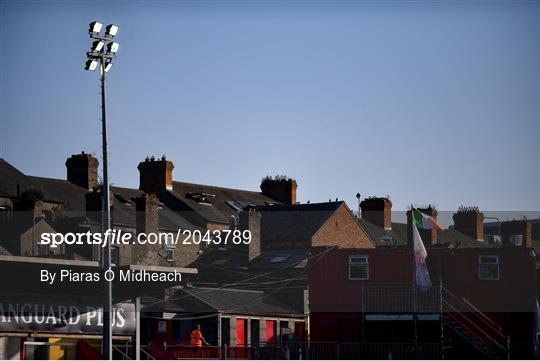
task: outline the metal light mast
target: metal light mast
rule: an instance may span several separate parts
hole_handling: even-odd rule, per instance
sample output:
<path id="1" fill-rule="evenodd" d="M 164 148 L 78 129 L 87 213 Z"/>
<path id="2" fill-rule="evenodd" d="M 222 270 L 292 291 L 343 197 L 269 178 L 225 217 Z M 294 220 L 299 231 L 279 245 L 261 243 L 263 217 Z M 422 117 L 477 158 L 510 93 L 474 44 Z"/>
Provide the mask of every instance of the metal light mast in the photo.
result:
<path id="1" fill-rule="evenodd" d="M 116 54 L 120 45 L 112 40 L 118 31 L 118 26 L 110 24 L 106 27 L 104 35 L 100 35 L 103 24 L 95 21 L 90 24 L 89 34 L 91 39 L 95 39 L 92 44 L 91 51 L 87 52 L 88 59 L 86 63 L 85 69 L 93 71 L 99 66 L 100 72 L 101 94 L 102 120 L 103 173 L 103 186 L 102 193 L 103 197 L 102 228 L 103 235 L 111 227 L 110 214 L 110 191 L 108 175 L 108 146 L 106 100 L 106 75 L 112 66 L 112 60 L 116 58 Z M 111 281 L 106 281 L 106 287 L 105 298 L 103 304 L 103 334 L 102 355 L 103 359 L 112 359 L 112 324 L 111 320 L 112 302 L 112 285 Z M 104 246 L 101 261 L 102 274 L 111 269 L 111 247 L 108 241 L 105 248 Z"/>

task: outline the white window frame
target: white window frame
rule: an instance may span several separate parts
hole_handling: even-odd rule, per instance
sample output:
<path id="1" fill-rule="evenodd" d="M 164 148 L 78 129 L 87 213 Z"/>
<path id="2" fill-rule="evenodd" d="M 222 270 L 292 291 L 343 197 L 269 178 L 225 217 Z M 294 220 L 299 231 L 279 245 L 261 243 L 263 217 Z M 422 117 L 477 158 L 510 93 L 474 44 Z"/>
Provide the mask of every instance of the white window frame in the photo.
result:
<path id="1" fill-rule="evenodd" d="M 110 256 L 110 262 L 111 266 L 119 266 L 120 260 L 120 248 L 117 246 L 111 246 L 110 251 L 111 249 Z M 116 253 L 116 257 L 113 258 L 113 249 L 114 249 Z"/>
<path id="2" fill-rule="evenodd" d="M 369 280 L 369 257 L 366 255 L 352 255 L 348 257 L 348 272 L 349 280 Z M 353 265 L 360 266 L 365 266 L 367 271 L 366 273 L 366 277 L 352 277 L 351 272 L 351 268 Z"/>
<path id="3" fill-rule="evenodd" d="M 479 280 L 492 281 L 496 281 L 500 280 L 500 257 L 497 255 L 480 255 L 478 259 L 478 274 Z M 482 266 L 487 267 L 492 266 L 496 266 L 497 272 L 497 276 L 495 277 L 483 277 L 482 272 L 481 270 Z M 486 262 L 485 259 L 487 258 L 492 258 L 496 261 L 494 262 Z"/>

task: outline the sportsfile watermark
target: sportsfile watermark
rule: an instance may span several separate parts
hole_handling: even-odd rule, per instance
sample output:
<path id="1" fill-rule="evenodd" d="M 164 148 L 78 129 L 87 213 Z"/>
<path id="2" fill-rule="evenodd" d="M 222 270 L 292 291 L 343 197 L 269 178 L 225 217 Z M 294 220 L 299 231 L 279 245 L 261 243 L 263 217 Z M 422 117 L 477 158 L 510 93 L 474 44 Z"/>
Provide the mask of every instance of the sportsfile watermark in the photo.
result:
<path id="1" fill-rule="evenodd" d="M 176 246 L 177 244 L 186 245 L 199 244 L 204 243 L 218 245 L 224 245 L 231 244 L 238 245 L 251 243 L 252 235 L 249 230 L 218 230 L 202 232 L 198 230 L 183 230 L 179 229 L 176 233 L 170 232 L 140 233 L 136 234 L 120 230 L 109 229 L 104 232 L 91 232 L 91 231 L 76 233 L 42 233 L 39 242 L 40 245 L 56 248 L 63 245 L 99 245 L 104 248 L 107 244 L 114 245 L 155 245 Z"/>

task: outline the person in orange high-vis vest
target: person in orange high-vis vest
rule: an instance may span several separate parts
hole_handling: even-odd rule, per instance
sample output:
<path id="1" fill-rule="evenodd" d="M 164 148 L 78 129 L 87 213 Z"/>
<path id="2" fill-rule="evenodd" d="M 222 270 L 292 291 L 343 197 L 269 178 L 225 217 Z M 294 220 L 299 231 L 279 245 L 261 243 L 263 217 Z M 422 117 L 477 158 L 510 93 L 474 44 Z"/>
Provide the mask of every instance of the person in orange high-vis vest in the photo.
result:
<path id="1" fill-rule="evenodd" d="M 190 337 L 191 341 L 190 342 L 191 346 L 202 347 L 204 343 L 204 345 L 208 345 L 208 344 L 204 338 L 201 331 L 201 326 L 197 323 L 196 328 L 196 329 L 192 331 Z"/>

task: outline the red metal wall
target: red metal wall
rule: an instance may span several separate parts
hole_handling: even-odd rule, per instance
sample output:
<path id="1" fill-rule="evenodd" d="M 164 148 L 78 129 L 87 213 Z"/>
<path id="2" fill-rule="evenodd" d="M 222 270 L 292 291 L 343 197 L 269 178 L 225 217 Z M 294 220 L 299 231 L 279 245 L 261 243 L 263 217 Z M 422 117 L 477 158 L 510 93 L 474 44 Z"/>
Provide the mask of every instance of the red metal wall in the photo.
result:
<path id="1" fill-rule="evenodd" d="M 326 253 L 320 258 L 312 256 L 308 275 L 309 291 L 309 302 L 311 312 L 361 312 L 361 286 L 386 284 L 399 285 L 412 285 L 413 269 L 411 251 L 404 249 L 337 249 Z M 367 255 L 369 259 L 369 280 L 349 280 L 348 273 L 348 262 L 351 255 Z M 319 252 L 325 252 L 326 248 L 314 248 L 312 253 Z"/>
<path id="2" fill-rule="evenodd" d="M 432 248 L 428 249 L 428 263 L 433 284 L 439 284 L 439 274 L 444 287 L 458 295 L 465 297 L 484 312 L 533 312 L 536 302 L 535 281 L 535 261 L 530 249 L 519 247 L 487 248 L 463 249 Z M 338 249 L 327 252 L 320 258 L 312 256 L 308 275 L 310 312 L 361 312 L 361 294 L 363 286 L 384 285 L 412 285 L 414 268 L 411 250 L 406 249 L 384 248 L 376 249 Z M 480 280 L 478 275 L 479 255 L 498 255 L 500 264 L 499 269 L 500 279 L 496 281 L 492 280 Z M 369 280 L 349 280 L 348 273 L 349 256 L 366 254 L 369 258 Z M 327 248 L 314 248 L 311 253 L 326 252 Z"/>

